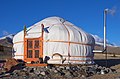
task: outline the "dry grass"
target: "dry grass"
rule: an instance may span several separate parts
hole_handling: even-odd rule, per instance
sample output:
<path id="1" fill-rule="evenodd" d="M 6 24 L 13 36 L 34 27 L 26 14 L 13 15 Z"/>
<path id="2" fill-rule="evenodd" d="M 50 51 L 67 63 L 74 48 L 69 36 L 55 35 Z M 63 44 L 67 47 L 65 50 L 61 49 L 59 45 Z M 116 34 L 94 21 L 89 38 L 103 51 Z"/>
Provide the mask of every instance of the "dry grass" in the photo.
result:
<path id="1" fill-rule="evenodd" d="M 95 53 L 94 55 L 94 59 L 106 59 L 106 54 L 105 53 L 101 54 L 103 53 Z M 114 54 L 107 54 L 107 58 L 110 59 L 120 59 L 120 55 L 115 55 L 114 57 Z"/>
<path id="2" fill-rule="evenodd" d="M 115 57 L 111 54 L 107 54 L 107 61 L 106 59 L 106 55 L 105 54 L 95 53 L 94 58 L 95 63 L 102 66 L 106 66 L 109 67 L 114 66 L 120 64 L 120 55 L 116 55 Z"/>
<path id="3" fill-rule="evenodd" d="M 0 60 L 4 60 L 8 58 L 11 58 L 11 55 L 0 55 Z"/>

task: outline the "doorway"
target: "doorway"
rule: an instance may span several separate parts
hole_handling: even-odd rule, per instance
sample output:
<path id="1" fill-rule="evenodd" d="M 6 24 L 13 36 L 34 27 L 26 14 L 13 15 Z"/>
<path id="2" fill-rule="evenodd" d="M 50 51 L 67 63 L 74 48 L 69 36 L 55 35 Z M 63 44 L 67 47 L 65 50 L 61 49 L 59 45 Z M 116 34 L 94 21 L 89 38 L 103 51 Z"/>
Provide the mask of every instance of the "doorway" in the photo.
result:
<path id="1" fill-rule="evenodd" d="M 24 52 L 25 56 L 24 54 L 25 57 L 24 58 L 26 62 L 37 61 L 39 60 L 37 59 L 41 57 L 42 59 L 43 57 L 43 45 L 42 38 L 36 38 L 32 39 L 28 38 L 30 39 L 26 39 L 25 44 L 25 50 L 24 48 L 25 54 Z"/>

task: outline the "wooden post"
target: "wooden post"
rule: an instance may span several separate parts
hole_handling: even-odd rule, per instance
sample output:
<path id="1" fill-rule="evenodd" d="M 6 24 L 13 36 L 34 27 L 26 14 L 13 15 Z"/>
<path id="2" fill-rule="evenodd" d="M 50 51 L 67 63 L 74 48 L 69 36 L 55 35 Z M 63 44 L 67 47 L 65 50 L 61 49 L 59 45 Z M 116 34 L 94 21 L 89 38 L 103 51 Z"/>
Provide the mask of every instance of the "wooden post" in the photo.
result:
<path id="1" fill-rule="evenodd" d="M 26 54 L 26 50 L 27 48 L 26 45 L 27 47 L 26 42 L 26 37 L 25 39 L 26 33 L 26 31 L 27 29 L 25 24 L 24 29 L 24 59 L 25 63 L 27 61 L 25 60 L 27 55 Z"/>
<path id="2" fill-rule="evenodd" d="M 40 40 L 42 40 L 40 42 L 43 42 L 39 44 L 41 44 L 42 50 L 39 51 L 41 51 L 40 56 L 41 57 L 43 58 L 43 43 L 44 42 L 43 39 L 44 41 L 43 37 L 44 31 L 44 26 L 45 25 L 41 24 L 42 30 L 42 35 Z"/>

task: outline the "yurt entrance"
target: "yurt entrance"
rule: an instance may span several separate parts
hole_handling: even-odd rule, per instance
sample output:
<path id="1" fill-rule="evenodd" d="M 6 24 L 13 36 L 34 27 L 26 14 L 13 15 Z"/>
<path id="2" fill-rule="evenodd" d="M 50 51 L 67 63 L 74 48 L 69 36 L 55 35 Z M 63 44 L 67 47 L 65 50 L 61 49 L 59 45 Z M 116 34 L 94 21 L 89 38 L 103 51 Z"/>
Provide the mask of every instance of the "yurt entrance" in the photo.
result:
<path id="1" fill-rule="evenodd" d="M 34 39 L 26 39 L 25 46 L 26 50 L 25 48 L 25 54 L 24 52 L 25 56 L 24 54 L 25 57 L 24 58 L 26 62 L 37 61 L 39 60 L 37 59 L 41 57 L 42 59 L 43 55 L 42 48 L 43 50 L 42 38 L 36 38 Z"/>
<path id="2" fill-rule="evenodd" d="M 29 62 L 36 61 L 34 62 L 39 61 L 39 58 L 43 58 L 43 31 L 44 25 L 43 24 L 41 25 L 42 29 L 42 36 L 38 38 L 25 38 L 25 37 L 27 33 L 25 28 L 24 31 L 24 61 L 27 62 Z"/>

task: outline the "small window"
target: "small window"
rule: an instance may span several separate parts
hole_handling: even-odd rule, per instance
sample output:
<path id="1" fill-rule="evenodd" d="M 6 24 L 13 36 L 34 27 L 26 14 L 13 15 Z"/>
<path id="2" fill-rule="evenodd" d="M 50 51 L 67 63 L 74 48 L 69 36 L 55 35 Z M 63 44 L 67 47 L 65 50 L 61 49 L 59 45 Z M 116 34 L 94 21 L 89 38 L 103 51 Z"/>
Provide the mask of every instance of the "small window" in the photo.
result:
<path id="1" fill-rule="evenodd" d="M 34 45 L 35 43 L 34 48 L 39 48 L 39 40 L 35 40 L 34 43 Z"/>
<path id="2" fill-rule="evenodd" d="M 28 46 L 27 44 L 28 48 L 32 48 L 33 47 L 32 40 L 28 40 L 28 44 L 27 42 Z"/>
<path id="3" fill-rule="evenodd" d="M 32 58 L 32 55 L 33 51 L 32 50 L 28 50 L 27 54 L 27 58 Z"/>
<path id="4" fill-rule="evenodd" d="M 39 58 L 39 50 L 35 50 L 35 58 Z"/>

